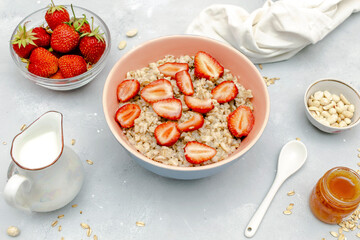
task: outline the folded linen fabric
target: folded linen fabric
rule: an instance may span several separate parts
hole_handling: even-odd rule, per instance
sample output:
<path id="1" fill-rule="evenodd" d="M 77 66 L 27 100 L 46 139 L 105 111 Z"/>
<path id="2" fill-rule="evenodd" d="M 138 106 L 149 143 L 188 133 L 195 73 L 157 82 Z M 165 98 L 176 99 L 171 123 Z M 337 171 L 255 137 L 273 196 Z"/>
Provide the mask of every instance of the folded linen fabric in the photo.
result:
<path id="1" fill-rule="evenodd" d="M 219 40 L 228 43 L 239 50 L 255 63 L 259 63 L 274 62 L 289 59 L 310 43 L 314 44 L 322 39 L 353 13 L 360 11 L 360 0 L 280 0 L 275 2 L 267 0 L 263 6 L 250 14 L 242 8 L 237 6 L 220 4 L 212 5 L 202 11 L 199 15 L 188 27 L 186 33 L 205 36 Z"/>

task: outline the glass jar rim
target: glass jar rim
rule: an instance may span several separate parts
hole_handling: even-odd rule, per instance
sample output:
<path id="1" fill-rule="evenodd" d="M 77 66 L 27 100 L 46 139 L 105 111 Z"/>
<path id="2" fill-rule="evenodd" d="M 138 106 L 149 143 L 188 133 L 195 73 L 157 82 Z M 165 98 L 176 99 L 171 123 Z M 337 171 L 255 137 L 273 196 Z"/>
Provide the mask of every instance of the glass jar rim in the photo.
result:
<path id="1" fill-rule="evenodd" d="M 324 198 L 334 205 L 339 206 L 340 204 L 341 208 L 347 207 L 345 208 L 351 208 L 357 206 L 360 202 L 360 195 L 355 199 L 351 201 L 344 201 L 338 198 L 331 193 L 327 186 L 327 179 L 333 172 L 340 171 L 345 171 L 349 172 L 357 178 L 360 184 L 360 176 L 358 173 L 351 169 L 346 167 L 340 167 L 342 166 L 338 167 L 335 167 L 327 171 L 322 178 L 322 185 L 324 190 L 326 194 L 322 194 Z"/>

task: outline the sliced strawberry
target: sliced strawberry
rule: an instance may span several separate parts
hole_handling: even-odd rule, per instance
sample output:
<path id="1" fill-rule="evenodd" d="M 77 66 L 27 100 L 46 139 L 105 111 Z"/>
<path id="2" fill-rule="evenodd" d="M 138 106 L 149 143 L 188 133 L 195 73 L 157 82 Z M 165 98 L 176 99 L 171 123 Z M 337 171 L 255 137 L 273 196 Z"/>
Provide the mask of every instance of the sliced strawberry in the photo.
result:
<path id="1" fill-rule="evenodd" d="M 194 141 L 189 141 L 184 148 L 185 156 L 186 160 L 190 163 L 195 164 L 199 164 L 209 160 L 215 156 L 217 152 L 216 149 L 213 148 L 204 144 Z"/>
<path id="2" fill-rule="evenodd" d="M 167 77 L 171 77 L 173 79 L 175 78 L 175 74 L 180 71 L 184 70 L 188 71 L 189 69 L 189 67 L 187 63 L 166 63 L 164 64 L 159 66 L 158 68 L 161 73 L 165 76 Z"/>
<path id="3" fill-rule="evenodd" d="M 180 100 L 179 99 L 172 98 L 168 99 L 160 100 L 152 104 L 152 107 L 155 112 L 160 116 L 167 119 L 172 120 L 177 120 L 181 118 L 182 112 L 182 104 Z"/>
<path id="4" fill-rule="evenodd" d="M 177 125 L 178 130 L 182 132 L 187 132 L 196 130 L 202 127 L 204 123 L 204 119 L 202 115 L 198 113 L 194 113 L 196 114 L 193 116 L 188 120 Z"/>
<path id="5" fill-rule="evenodd" d="M 211 92 L 213 96 L 213 99 L 217 100 L 218 103 L 224 103 L 228 102 L 232 100 L 237 96 L 238 92 L 238 90 L 234 82 L 232 81 L 224 81 L 214 88 Z"/>
<path id="6" fill-rule="evenodd" d="M 194 90 L 191 77 L 187 70 L 182 70 L 184 71 L 177 72 L 175 75 L 176 82 L 178 87 L 180 90 L 184 95 L 192 95 L 194 94 Z"/>
<path id="7" fill-rule="evenodd" d="M 156 139 L 158 145 L 165 146 L 170 146 L 176 143 L 179 138 L 181 133 L 178 130 L 176 126 L 178 124 L 174 122 L 166 122 L 159 125 L 155 128 L 154 135 Z"/>
<path id="8" fill-rule="evenodd" d="M 217 60 L 207 53 L 202 51 L 199 51 L 196 55 L 194 60 L 195 72 L 194 70 L 195 75 L 199 78 L 213 79 L 217 79 L 222 76 L 224 72 L 224 68 L 223 67 Z"/>
<path id="9" fill-rule="evenodd" d="M 173 90 L 171 84 L 168 80 L 164 79 L 160 79 L 152 82 L 146 86 L 141 90 L 141 96 L 145 101 L 149 103 L 153 103 L 159 100 L 167 99 L 169 98 L 173 98 Z"/>
<path id="10" fill-rule="evenodd" d="M 117 96 L 119 101 L 121 102 L 125 102 L 136 96 L 140 89 L 140 82 L 134 79 L 130 79 L 132 80 L 125 80 L 120 83 L 117 88 Z"/>
<path id="11" fill-rule="evenodd" d="M 201 99 L 189 96 L 184 96 L 184 100 L 187 106 L 191 109 L 196 112 L 203 113 L 203 114 L 208 112 L 214 108 L 214 106 L 211 100 L 212 99 Z"/>
<path id="12" fill-rule="evenodd" d="M 120 124 L 121 127 L 125 128 L 129 128 L 133 126 L 134 126 L 134 122 L 140 115 L 141 111 L 140 107 L 136 104 L 126 104 L 119 108 L 115 116 L 116 121 Z"/>
<path id="13" fill-rule="evenodd" d="M 228 119 L 228 128 L 232 135 L 239 138 L 248 135 L 252 129 L 255 121 L 253 114 L 251 110 L 248 106 L 240 105 L 236 110 L 229 114 Z"/>

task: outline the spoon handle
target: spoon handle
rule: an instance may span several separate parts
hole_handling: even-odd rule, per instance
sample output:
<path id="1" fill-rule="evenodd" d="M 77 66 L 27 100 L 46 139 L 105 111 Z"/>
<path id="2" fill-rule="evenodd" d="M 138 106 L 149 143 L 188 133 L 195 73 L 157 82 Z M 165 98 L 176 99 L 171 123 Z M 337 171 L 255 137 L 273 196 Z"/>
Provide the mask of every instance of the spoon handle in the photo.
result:
<path id="1" fill-rule="evenodd" d="M 255 234 L 267 210 L 277 191 L 284 181 L 284 179 L 281 179 L 276 176 L 276 177 L 269 191 L 261 204 L 251 219 L 245 230 L 245 236 L 249 238 L 253 237 Z"/>

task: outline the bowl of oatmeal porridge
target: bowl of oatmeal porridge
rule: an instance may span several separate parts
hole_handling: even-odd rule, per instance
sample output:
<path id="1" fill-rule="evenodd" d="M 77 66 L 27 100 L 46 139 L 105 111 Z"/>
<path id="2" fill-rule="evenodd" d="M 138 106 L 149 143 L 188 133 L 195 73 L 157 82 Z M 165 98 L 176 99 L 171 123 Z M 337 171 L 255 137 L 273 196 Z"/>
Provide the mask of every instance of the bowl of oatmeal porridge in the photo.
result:
<path id="1" fill-rule="evenodd" d="M 242 54 L 232 47 L 211 39 L 197 36 L 178 35 L 158 38 L 145 43 L 125 54 L 114 66 L 107 78 L 103 92 L 103 108 L 107 123 L 111 131 L 120 144 L 139 165 L 159 175 L 177 179 L 194 179 L 206 177 L 215 174 L 235 162 L 257 142 L 265 128 L 269 117 L 270 103 L 266 85 L 261 75 L 253 64 Z"/>

